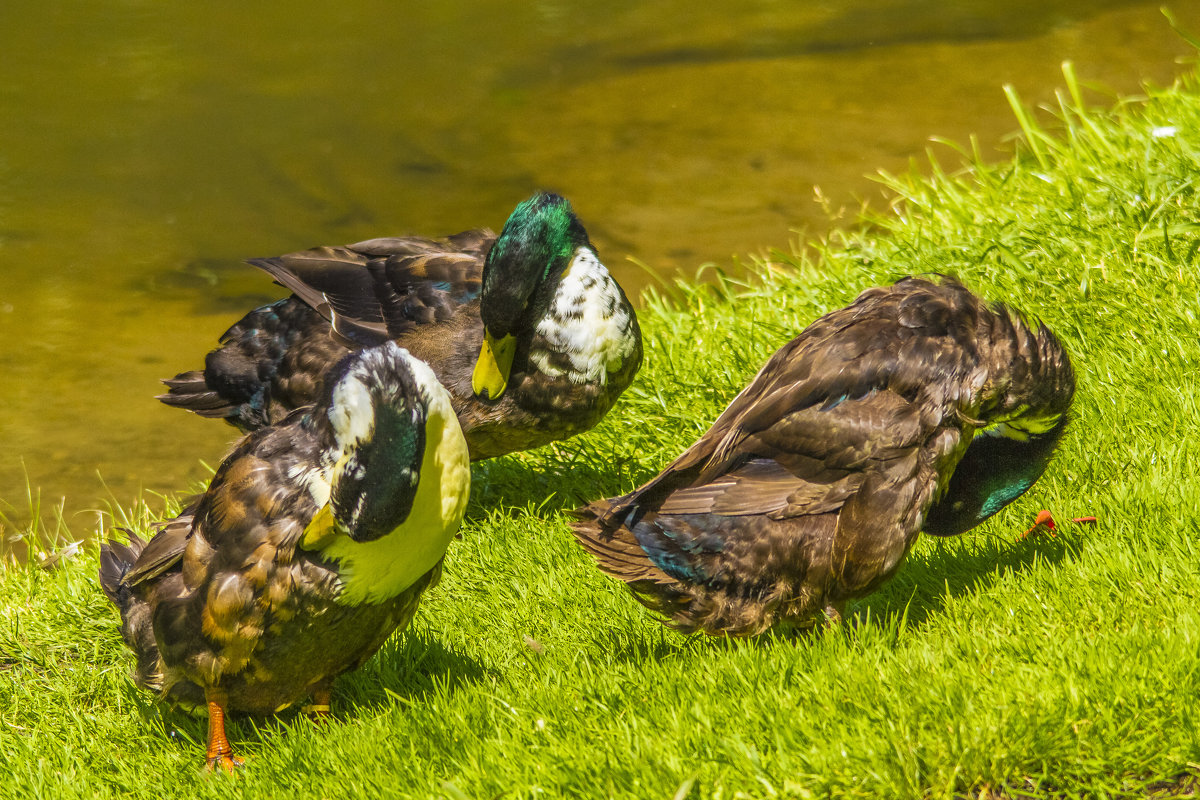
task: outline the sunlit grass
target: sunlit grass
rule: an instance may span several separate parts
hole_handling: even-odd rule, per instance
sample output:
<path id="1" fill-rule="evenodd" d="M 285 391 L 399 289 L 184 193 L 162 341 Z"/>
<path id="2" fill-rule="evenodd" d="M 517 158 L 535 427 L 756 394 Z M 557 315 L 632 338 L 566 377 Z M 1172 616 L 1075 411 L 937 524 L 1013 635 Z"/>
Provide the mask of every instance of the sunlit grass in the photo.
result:
<path id="1" fill-rule="evenodd" d="M 982 164 L 969 144 L 953 169 L 936 159 L 918 173 L 881 177 L 895 201 L 854 228 L 757 263 L 746 280 L 717 274 L 648 294 L 641 317 L 647 351 L 645 371 L 607 420 L 585 437 L 477 467 L 475 490 L 462 541 L 453 545 L 444 581 L 429 596 L 414 626 L 337 687 L 335 719 L 321 728 L 299 716 L 233 723 L 231 736 L 249 764 L 235 779 L 201 772 L 204 721 L 164 709 L 132 686 L 114 612 L 96 586 L 94 547 L 49 569 L 11 565 L 0 576 L 0 794 L 6 797 L 222 797 L 231 793 L 288 797 L 798 797 L 1105 796 L 1180 791 L 1200 761 L 1200 340 L 1197 253 L 1200 248 L 1200 82 L 1195 75 L 1106 111 L 1087 110 L 1076 75 L 1067 68 L 1062 102 L 1048 114 L 1024 109 L 1013 94 L 1021 153 L 1009 163 Z M 821 313 L 847 303 L 865 287 L 928 271 L 954 273 L 981 294 L 1043 318 L 1069 346 L 1079 375 L 1077 416 L 1060 454 L 1036 489 L 978 530 L 956 540 L 920 542 L 896 580 L 856 605 L 843 628 L 802 637 L 728 642 L 673 634 L 600 573 L 571 539 L 564 511 L 588 499 L 623 492 L 651 475 L 707 426 L 773 351 Z M 1015 540 L 1041 506 L 1064 518 L 1095 514 L 1095 527 L 1063 524 L 1056 539 Z M 152 514 L 134 508 L 115 523 L 144 531 Z"/>

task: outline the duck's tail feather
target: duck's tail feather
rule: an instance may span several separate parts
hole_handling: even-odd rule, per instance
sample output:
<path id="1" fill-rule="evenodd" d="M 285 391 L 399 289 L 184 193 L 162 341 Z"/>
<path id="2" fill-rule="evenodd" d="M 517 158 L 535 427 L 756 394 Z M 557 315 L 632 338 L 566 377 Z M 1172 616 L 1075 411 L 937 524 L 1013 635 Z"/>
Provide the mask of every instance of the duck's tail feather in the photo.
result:
<path id="1" fill-rule="evenodd" d="M 618 516 L 614 519 L 611 515 L 615 499 L 596 501 L 576 511 L 577 520 L 571 524 L 572 531 L 579 542 L 597 561 L 602 571 L 627 582 L 668 579 L 666 575 L 652 563 L 647 554 Z"/>
<path id="2" fill-rule="evenodd" d="M 226 419 L 235 424 L 239 416 L 237 412 L 241 405 L 225 397 L 209 386 L 204 371 L 194 370 L 179 374 L 169 379 L 163 379 L 162 383 L 168 387 L 168 391 L 155 397 L 166 405 L 190 411 L 202 417 Z"/>
<path id="3" fill-rule="evenodd" d="M 576 539 L 596 560 L 600 570 L 623 581 L 639 602 L 661 615 L 666 624 L 682 632 L 740 636 L 757 635 L 792 613 L 804 598 L 792 597 L 783 582 L 775 581 L 756 588 L 750 582 L 733 580 L 721 563 L 727 532 L 717 529 L 746 523 L 718 515 L 661 515 L 634 505 L 614 514 L 613 505 L 628 498 L 599 500 L 575 511 L 576 520 L 571 526 Z M 758 523 L 767 526 L 784 524 L 762 517 Z"/>
<path id="4" fill-rule="evenodd" d="M 100 554 L 99 580 L 102 589 L 111 602 L 123 611 L 131 595 L 131 590 L 124 582 L 125 575 L 131 570 L 147 542 L 126 529 L 120 529 L 127 534 L 129 545 L 112 540 L 101 545 Z"/>
<path id="5" fill-rule="evenodd" d="M 99 579 L 103 592 L 119 609 L 122 621 L 122 637 L 138 658 L 135 677 L 138 684 L 156 691 L 162 689 L 163 679 L 160 652 L 154 636 L 151 610 L 149 604 L 126 583 L 125 578 L 133 567 L 147 542 L 126 529 L 129 542 L 128 546 L 112 540 L 101 545 L 100 554 Z"/>
<path id="6" fill-rule="evenodd" d="M 184 409 L 203 417 L 223 419 L 246 433 L 276 421 L 294 407 L 312 402 L 316 397 L 293 397 L 298 387 L 316 383 L 308 373 L 301 375 L 295 386 L 281 387 L 287 380 L 279 374 L 288 353 L 306 344 L 329 348 L 334 354 L 345 353 L 342 346 L 324 343 L 329 339 L 330 323 L 298 298 L 292 297 L 252 310 L 220 336 L 220 346 L 206 356 L 204 369 L 184 372 L 163 381 L 169 391 L 156 397 L 165 404 Z M 320 360 L 302 353 L 293 357 L 296 371 Z"/>
<path id="7" fill-rule="evenodd" d="M 686 634 L 702 629 L 712 634 L 718 631 L 708 629 L 708 602 L 698 595 L 707 594 L 703 590 L 671 576 L 658 566 L 624 521 L 641 516 L 636 508 L 614 515 L 613 506 L 624 497 L 597 501 L 575 511 L 576 521 L 571 524 L 573 533 L 583 548 L 593 556 L 602 571 L 626 583 L 633 596 L 642 604 L 661 615 L 664 623 Z M 632 526 L 639 524 L 631 521 Z"/>

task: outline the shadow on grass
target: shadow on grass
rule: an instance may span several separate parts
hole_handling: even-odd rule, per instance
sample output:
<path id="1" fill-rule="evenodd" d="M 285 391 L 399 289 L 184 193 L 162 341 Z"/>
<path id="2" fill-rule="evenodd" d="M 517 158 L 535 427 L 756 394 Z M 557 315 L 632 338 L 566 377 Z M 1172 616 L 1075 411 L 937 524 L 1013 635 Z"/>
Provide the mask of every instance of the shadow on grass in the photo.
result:
<path id="1" fill-rule="evenodd" d="M 712 636 L 701 633 L 683 634 L 663 625 L 661 635 L 648 634 L 639 636 L 632 633 L 625 638 L 609 635 L 595 637 L 595 645 L 607 652 L 614 663 L 631 664 L 646 662 L 662 662 L 677 659 L 704 659 L 713 654 L 727 654 L 748 648 L 807 647 L 834 631 L 824 626 L 796 629 L 769 630 L 760 635 L 751 637 Z M 872 619 L 870 624 L 875 625 L 877 621 Z M 858 619 L 851 624 L 861 624 Z M 647 609 L 645 614 L 654 614 Z"/>
<path id="2" fill-rule="evenodd" d="M 546 513 L 573 509 L 598 499 L 622 494 L 621 486 L 630 489 L 636 485 L 633 476 L 647 481 L 654 474 L 638 469 L 630 459 L 607 460 L 585 448 L 579 448 L 578 452 L 550 445 L 535 456 L 521 455 L 476 463 L 472 467 L 472 491 L 466 517 L 473 519 L 485 517 L 488 511 L 499 507 L 524 508 L 531 505 Z"/>
<path id="3" fill-rule="evenodd" d="M 440 641 L 426 633 L 409 633 L 401 637 L 392 637 L 364 667 L 341 678 L 335 688 L 334 703 L 345 708 L 348 715 L 363 710 L 378 710 L 392 707 L 398 704 L 405 706 L 421 702 L 431 697 L 445 697 L 484 679 L 488 673 L 477 661 L 456 649 L 448 648 Z"/>
<path id="4" fill-rule="evenodd" d="M 664 624 L 648 630 L 643 626 L 623 630 L 613 629 L 598 631 L 593 640 L 595 652 L 607 653 L 613 663 L 659 662 L 688 657 L 705 651 L 726 649 L 729 645 L 728 640 L 697 634 L 681 634 Z M 643 612 L 649 616 L 655 616 L 648 608 Z M 630 595 L 629 602 L 636 602 Z"/>
<path id="5" fill-rule="evenodd" d="M 908 629 L 918 628 L 941 613 L 949 602 L 962 595 L 987 590 L 1008 574 L 1028 571 L 1039 563 L 1058 563 L 1078 553 L 1083 536 L 1077 531 L 1068 530 L 1053 538 L 1039 534 L 1015 543 L 998 536 L 981 537 L 970 550 L 958 544 L 940 543 L 917 554 L 912 554 L 893 579 L 880 590 L 849 605 L 846 623 L 856 628 L 867 626 L 880 630 L 896 629 L 902 617 Z M 742 639 L 679 634 L 664 625 L 659 633 L 605 631 L 596 635 L 596 646 L 619 662 L 657 661 L 713 650 L 727 650 L 741 647 L 808 646 L 818 640 L 827 630 L 821 626 L 804 629 L 769 631 L 759 636 Z M 629 602 L 638 602 L 624 590 Z"/>
<path id="6" fill-rule="evenodd" d="M 420 702 L 430 696 L 444 696 L 483 679 L 486 671 L 470 657 L 446 647 L 439 641 L 423 634 L 410 634 L 390 639 L 370 661 L 357 671 L 341 676 L 335 684 L 330 723 L 335 724 L 363 714 L 372 714 L 394 706 Z M 202 708 L 192 711 L 160 701 L 129 682 L 125 690 L 126 699 L 135 707 L 146 725 L 160 732 L 164 740 L 194 758 L 198 767 L 203 763 L 207 736 L 207 718 Z M 236 753 L 244 756 L 269 743 L 274 737 L 287 734 L 293 723 L 308 721 L 303 709 L 307 701 L 302 701 L 274 715 L 258 716 L 233 713 L 227 720 L 227 732 Z"/>
<path id="7" fill-rule="evenodd" d="M 1061 529 L 1057 537 L 1037 534 L 1016 542 L 997 535 L 977 536 L 970 551 L 958 543 L 940 542 L 918 554 L 911 554 L 894 578 L 880 591 L 853 604 L 855 617 L 867 616 L 882 623 L 889 618 L 905 615 L 909 627 L 921 627 L 932 617 L 941 613 L 950 601 L 965 594 L 987 590 L 1008 574 L 1026 572 L 1042 562 L 1055 564 L 1079 553 L 1082 536 L 1078 531 Z"/>
<path id="8" fill-rule="evenodd" d="M 1200 797 L 1200 778 L 1192 772 L 1185 771 L 1166 778 L 1127 776 L 1125 782 L 1128 787 L 1127 791 L 1110 796 L 1121 798 L 1151 800 L 1173 800 L 1177 798 Z M 965 792 L 958 792 L 953 795 L 954 800 L 1051 800 L 1078 797 L 1078 792 L 1070 789 L 1058 789 L 1052 784 L 1027 776 L 1016 783 L 1008 785 L 975 787 Z"/>

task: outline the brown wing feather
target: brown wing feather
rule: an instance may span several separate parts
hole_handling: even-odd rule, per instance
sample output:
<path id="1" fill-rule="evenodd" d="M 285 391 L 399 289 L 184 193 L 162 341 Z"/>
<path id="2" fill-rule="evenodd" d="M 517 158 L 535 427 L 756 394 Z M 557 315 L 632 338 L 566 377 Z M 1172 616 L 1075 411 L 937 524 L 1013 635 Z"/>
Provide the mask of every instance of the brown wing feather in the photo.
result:
<path id="1" fill-rule="evenodd" d="M 478 228 L 439 238 L 411 237 L 379 237 L 348 245 L 347 248 L 372 258 L 397 255 L 406 256 L 426 254 L 438 252 L 447 253 L 458 253 L 482 260 L 490 249 L 496 238 L 496 234 L 488 228 Z"/>
<path id="2" fill-rule="evenodd" d="M 484 258 L 495 237 L 490 231 L 469 231 L 447 239 L 383 238 L 370 240 L 345 247 L 322 247 L 271 258 L 252 259 L 249 263 L 259 267 L 331 321 L 335 332 L 349 343 L 368 345 L 378 343 L 385 338 L 398 338 L 415 327 L 452 318 L 463 304 L 479 293 Z"/>
<path id="3" fill-rule="evenodd" d="M 249 259 L 247 263 L 260 268 L 310 306 L 328 318 L 329 310 L 351 317 L 371 321 L 381 321 L 380 317 L 371 318 L 373 293 L 371 274 L 364 269 L 368 259 L 353 250 L 340 247 L 319 247 L 308 250 L 274 257 Z M 341 299 L 338 306 L 331 305 L 330 296 Z"/>
<path id="4" fill-rule="evenodd" d="M 613 506 L 613 515 L 638 502 L 656 503 L 674 489 L 711 481 L 755 457 L 791 458 L 800 466 L 807 458 L 832 467 L 842 460 L 861 461 L 862 448 L 905 446 L 915 432 L 911 424 L 897 432 L 893 409 L 933 386 L 958 389 L 974 350 L 974 326 L 984 305 L 957 283 L 935 284 L 909 278 L 890 287 L 865 290 L 852 305 L 828 313 L 775 353 L 747 386 L 699 439 L 652 480 Z M 853 414 L 835 413 L 842 405 L 872 395 L 872 403 L 857 406 Z M 955 397 L 931 398 L 934 414 Z M 880 401 L 885 388 L 894 399 Z"/>
<path id="5" fill-rule="evenodd" d="M 823 513 L 837 508 L 861 485 L 861 474 L 825 470 L 823 475 L 801 478 L 775 460 L 758 459 L 710 483 L 674 491 L 656 508 L 659 515 L 712 514 L 724 516 L 739 516 L 765 514 L 775 519 Z"/>
<path id="6" fill-rule="evenodd" d="M 179 515 L 174 518 L 154 524 L 155 534 L 141 549 L 138 557 L 132 568 L 125 574 L 125 583 L 134 586 L 157 577 L 177 564 L 182 557 L 192 532 L 195 512 L 204 495 L 191 497 Z"/>

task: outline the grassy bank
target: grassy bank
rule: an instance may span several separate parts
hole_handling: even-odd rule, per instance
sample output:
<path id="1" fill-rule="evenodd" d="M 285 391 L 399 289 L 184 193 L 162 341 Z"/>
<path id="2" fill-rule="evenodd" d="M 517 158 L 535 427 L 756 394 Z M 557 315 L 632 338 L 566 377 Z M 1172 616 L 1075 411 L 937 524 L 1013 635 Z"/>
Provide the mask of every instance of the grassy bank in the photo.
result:
<path id="1" fill-rule="evenodd" d="M 646 367 L 624 401 L 595 432 L 567 443 L 480 466 L 463 540 L 454 544 L 444 582 L 428 596 L 415 625 L 337 687 L 334 720 L 321 728 L 301 717 L 235 722 L 230 734 L 249 766 L 233 780 L 201 772 L 204 721 L 165 710 L 133 687 L 114 612 L 95 585 L 95 547 L 53 569 L 12 566 L 0 572 L 0 791 L 4 797 L 498 797 L 941 797 L 998 792 L 1084 796 L 1177 792 L 1200 767 L 1200 359 L 1200 211 L 1200 78 L 1105 110 L 1085 111 L 1069 70 L 1063 104 L 1045 130 L 1017 104 L 1024 142 L 1012 163 L 969 166 L 889 179 L 895 207 L 798 255 L 776 254 L 754 266 L 753 280 L 677 287 L 645 304 Z M 1069 346 L 1079 375 L 1077 417 L 1057 459 L 1033 491 L 978 530 L 952 541 L 921 540 L 895 581 L 852 608 L 846 625 L 803 638 L 727 642 L 672 634 L 598 571 L 571 539 L 564 510 L 590 498 L 622 492 L 648 477 L 708 425 L 768 355 L 813 319 L 872 285 L 927 271 L 952 272 L 987 298 L 1002 299 L 1045 320 Z M 1014 540 L 1043 506 L 1062 518 L 1095 514 L 1095 527 L 1063 525 L 1056 539 Z M 131 524 L 144 527 L 147 514 L 135 508 Z"/>

